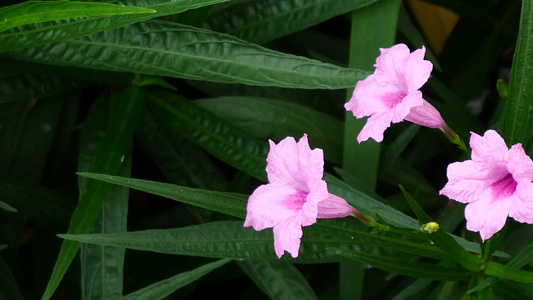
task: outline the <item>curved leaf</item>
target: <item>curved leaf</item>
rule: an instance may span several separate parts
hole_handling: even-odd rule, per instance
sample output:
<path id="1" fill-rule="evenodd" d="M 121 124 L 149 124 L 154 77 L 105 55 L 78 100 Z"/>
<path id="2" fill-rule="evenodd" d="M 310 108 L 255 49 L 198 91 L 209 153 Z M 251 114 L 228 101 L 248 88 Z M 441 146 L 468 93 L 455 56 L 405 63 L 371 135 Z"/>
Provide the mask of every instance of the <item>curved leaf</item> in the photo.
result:
<path id="1" fill-rule="evenodd" d="M 139 7 L 131 7 L 106 3 L 83 2 L 73 1 L 27 1 L 25 2 L 0 8 L 0 32 L 19 26 L 35 23 L 84 17 L 121 15 L 136 14 L 155 13 L 156 10 Z"/>
<path id="2" fill-rule="evenodd" d="M 81 67 L 115 71 L 126 71 L 139 73 L 209 81 L 255 85 L 313 89 L 340 89 L 354 86 L 357 81 L 365 78 L 367 73 L 358 70 L 344 68 L 305 58 L 273 51 L 223 34 L 183 25 L 159 21 L 147 21 L 119 29 L 97 33 L 87 37 L 9 53 L 12 58 L 50 64 L 77 66 Z"/>
<path id="3" fill-rule="evenodd" d="M 315 25 L 335 16 L 347 13 L 375 2 L 378 0 L 308 0 L 304 1 L 284 0 L 249 0 L 232 5 L 216 12 L 208 19 L 207 24 L 210 28 L 216 31 L 227 33 L 248 41 L 261 44 Z"/>
<path id="4" fill-rule="evenodd" d="M 22 26 L 0 33 L 0 53 L 20 49 L 29 48 L 88 35 L 96 32 L 118 28 L 141 21 L 172 14 L 177 14 L 189 10 L 212 4 L 229 1 L 230 0 L 124 0 L 118 1 L 106 1 L 119 5 L 138 6 L 157 11 L 157 13 L 139 14 L 116 16 L 80 18 L 70 20 L 47 22 Z M 64 4 L 69 2 L 62 1 Z"/>

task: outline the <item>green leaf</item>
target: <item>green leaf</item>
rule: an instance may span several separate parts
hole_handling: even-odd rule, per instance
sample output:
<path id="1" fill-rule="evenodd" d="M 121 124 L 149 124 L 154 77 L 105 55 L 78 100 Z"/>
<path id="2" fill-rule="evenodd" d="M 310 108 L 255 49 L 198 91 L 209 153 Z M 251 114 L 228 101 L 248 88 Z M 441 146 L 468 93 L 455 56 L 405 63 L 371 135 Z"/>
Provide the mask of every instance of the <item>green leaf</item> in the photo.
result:
<path id="1" fill-rule="evenodd" d="M 141 142 L 149 155 L 170 182 L 180 185 L 220 191 L 226 190 L 228 183 L 221 172 L 217 168 L 210 159 L 200 148 L 190 143 L 159 124 L 153 117 L 149 111 L 145 111 L 137 132 L 136 136 Z"/>
<path id="2" fill-rule="evenodd" d="M 0 299 L 7 299 L 20 300 L 24 299 L 21 292 L 18 287 L 17 283 L 12 273 L 10 268 L 6 262 L 5 262 L 4 258 L 0 256 Z"/>
<path id="3" fill-rule="evenodd" d="M 427 235 L 435 244 L 438 247 L 447 253 L 449 257 L 470 271 L 479 271 L 481 268 L 481 262 L 479 258 L 471 254 L 467 251 L 450 235 L 445 231 L 439 228 L 437 231 Z M 405 197 L 418 219 L 421 226 L 428 223 L 433 222 L 432 218 L 424 212 L 424 211 L 418 204 L 414 198 L 400 185 L 400 188 Z"/>
<path id="4" fill-rule="evenodd" d="M 0 32 L 4 31 L 8 29 L 28 24 L 58 20 L 86 17 L 136 14 L 155 13 L 156 10 L 139 7 L 131 7 L 106 3 L 102 3 L 70 1 L 28 1 L 18 4 L 4 7 L 0 9 Z"/>
<path id="5" fill-rule="evenodd" d="M 221 160 L 261 180 L 266 180 L 266 175 L 265 171 L 268 146 L 266 142 L 252 137 L 247 134 L 240 129 L 219 118 L 188 100 L 169 92 L 163 91 L 146 92 L 146 94 L 149 104 L 151 110 L 159 121 L 177 133 Z"/>
<path id="6" fill-rule="evenodd" d="M 93 163 L 91 170 L 98 172 L 116 174 L 118 173 L 122 165 L 124 157 L 130 150 L 134 132 L 142 113 L 144 105 L 144 100 L 139 94 L 139 90 L 134 87 L 129 87 L 111 100 L 111 110 L 110 114 L 114 117 L 109 119 L 105 138 L 97 155 Z M 89 181 L 86 185 L 78 205 L 71 218 L 71 223 L 68 233 L 75 234 L 82 233 L 86 233 L 102 208 L 104 200 L 112 185 L 99 181 Z M 79 248 L 79 243 L 71 241 L 64 241 L 51 277 L 42 299 L 49 299 L 53 294 L 77 252 Z M 109 105 L 109 99 L 104 97 L 98 100 L 97 105 Z"/>
<path id="7" fill-rule="evenodd" d="M 318 147 L 324 150 L 325 159 L 330 159 L 333 163 L 340 164 L 342 156 L 342 131 L 343 125 L 341 121 L 329 115 L 305 106 L 284 101 L 254 97 L 221 97 L 194 101 L 196 104 L 210 111 L 216 115 L 230 122 L 250 134 L 258 138 L 280 140 L 288 136 L 299 138 L 306 132 L 309 136 L 310 147 Z"/>
<path id="8" fill-rule="evenodd" d="M 219 192 L 207 190 L 184 187 L 166 183 L 120 177 L 105 174 L 83 173 L 78 173 L 78 175 L 111 183 L 135 189 L 184 203 L 215 211 L 240 218 L 244 218 L 246 214 L 246 205 L 248 196 L 240 194 Z"/>
<path id="9" fill-rule="evenodd" d="M 513 145 L 517 143 L 526 141 L 526 133 L 531 104 L 533 99 L 533 3 L 530 1 L 522 1 L 520 24 L 517 43 L 511 70 L 511 76 L 509 84 L 509 97 L 505 107 L 503 119 L 501 125 L 501 130 L 502 136 L 508 145 Z"/>
<path id="10" fill-rule="evenodd" d="M 378 0 L 309 0 L 305 1 L 277 0 L 251 0 L 238 3 L 219 10 L 213 13 L 208 20 L 207 24 L 212 30 L 229 34 L 254 43 L 262 44 L 275 39 L 301 30 L 323 22 L 335 16 L 347 13 L 375 2 Z"/>
<path id="11" fill-rule="evenodd" d="M 146 7 L 145 9 L 158 11 L 155 13 L 148 13 L 117 16 L 94 17 L 88 18 L 80 18 L 69 20 L 48 22 L 22 26 L 8 31 L 0 33 L 0 52 L 5 52 L 19 49 L 35 47 L 45 44 L 52 43 L 84 36 L 97 32 L 114 29 L 145 20 L 162 16 L 180 13 L 189 10 L 213 4 L 229 1 L 229 0 L 131 0 L 116 1 L 105 1 L 121 6 L 131 6 Z"/>
<path id="12" fill-rule="evenodd" d="M 297 269 L 291 264 L 284 261 L 266 261 L 246 260 L 244 261 L 236 261 L 239 265 L 266 295 L 271 299 L 318 299 L 307 281 Z"/>
<path id="13" fill-rule="evenodd" d="M 21 100 L 27 100 L 35 98 L 40 98 L 60 94 L 73 89 L 78 86 L 76 83 L 65 78 L 52 74 L 43 75 L 39 74 L 12 74 L 14 75 L 0 76 L 0 89 L 2 92 L 0 95 L 0 103 Z"/>
<path id="14" fill-rule="evenodd" d="M 338 255 L 364 263 L 372 265 L 372 266 L 389 272 L 411 277 L 443 281 L 459 281 L 467 279 L 470 277 L 469 273 L 465 270 L 461 268 L 450 266 L 443 266 L 435 264 L 407 261 L 403 259 L 399 259 L 382 256 L 377 256 L 360 252 L 351 252 L 340 250 L 334 251 Z"/>
<path id="15" fill-rule="evenodd" d="M 122 298 L 124 300 L 141 300 L 163 299 L 172 293 L 181 288 L 195 281 L 216 269 L 228 263 L 232 259 L 223 259 L 201 266 L 191 271 L 185 272 L 164 280 L 155 283 L 135 292 L 129 294 Z"/>
<path id="16" fill-rule="evenodd" d="M 397 294 L 395 296 L 392 300 L 404 300 L 409 299 L 431 284 L 434 281 L 427 279 L 425 279 L 421 278 L 414 281 L 414 282 Z"/>
<path id="17" fill-rule="evenodd" d="M 391 167 L 396 161 L 400 155 L 405 149 L 412 140 L 420 128 L 420 126 L 416 124 L 412 124 L 397 137 L 390 145 L 386 147 L 382 154 L 381 163 L 381 172 L 383 173 Z"/>
<path id="18" fill-rule="evenodd" d="M 2 201 L 0 201 L 0 209 L 3 209 L 10 212 L 17 212 L 17 210 L 8 204 Z"/>
<path id="19" fill-rule="evenodd" d="M 81 264 L 81 282 L 83 299 L 118 299 L 122 298 L 123 271 L 125 248 L 120 247 L 82 244 L 80 252 Z M 85 122 L 81 133 L 78 166 L 78 171 L 90 171 L 106 135 L 106 126 L 110 117 L 109 105 L 99 105 L 95 105 L 90 117 Z M 120 186 L 113 186 L 107 196 L 102 209 L 92 224 L 89 233 L 102 233 L 125 232 L 127 228 L 128 189 Z M 120 176 L 130 176 L 131 170 L 131 155 L 127 154 L 120 172 Z M 83 177 L 79 177 L 80 202 L 81 201 L 89 179 Z"/>
<path id="20" fill-rule="evenodd" d="M 338 89 L 354 86 L 357 81 L 366 77 L 366 73 L 358 70 L 344 68 L 297 56 L 277 52 L 219 33 L 183 25 L 159 21 L 146 21 L 118 29 L 94 34 L 88 37 L 12 52 L 6 55 L 12 58 L 50 64 L 76 66 L 103 70 L 124 71 L 189 79 L 231 83 L 242 83 L 250 85 L 273 86 L 312 89 Z M 73 56 L 72 52 L 79 53 Z"/>
<path id="21" fill-rule="evenodd" d="M 485 266 L 484 273 L 487 275 L 499 278 L 507 279 L 519 282 L 528 283 L 533 283 L 533 273 L 521 270 L 516 269 L 507 265 L 503 265 L 492 261 L 488 261 Z"/>

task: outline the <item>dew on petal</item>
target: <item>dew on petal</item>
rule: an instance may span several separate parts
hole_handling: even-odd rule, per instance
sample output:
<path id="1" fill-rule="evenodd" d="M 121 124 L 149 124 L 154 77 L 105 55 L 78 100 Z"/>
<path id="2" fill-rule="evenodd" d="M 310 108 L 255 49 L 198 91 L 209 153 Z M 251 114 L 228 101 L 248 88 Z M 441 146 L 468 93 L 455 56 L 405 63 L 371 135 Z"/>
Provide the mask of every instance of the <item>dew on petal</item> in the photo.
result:
<path id="1" fill-rule="evenodd" d="M 517 185 L 517 183 L 514 179 L 512 175 L 513 174 L 508 173 L 508 174 L 499 180 L 490 185 L 494 199 L 497 200 L 509 197 L 510 196 L 515 193 Z"/>

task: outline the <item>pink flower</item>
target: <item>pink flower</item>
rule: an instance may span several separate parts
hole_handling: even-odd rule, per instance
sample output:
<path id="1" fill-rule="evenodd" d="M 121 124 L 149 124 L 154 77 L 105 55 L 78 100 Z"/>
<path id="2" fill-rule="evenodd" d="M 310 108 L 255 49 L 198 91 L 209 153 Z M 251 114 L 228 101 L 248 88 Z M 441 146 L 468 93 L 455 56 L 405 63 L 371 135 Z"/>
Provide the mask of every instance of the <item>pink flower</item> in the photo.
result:
<path id="1" fill-rule="evenodd" d="M 328 193 L 326 182 L 322 180 L 323 172 L 323 151 L 319 149 L 310 150 L 306 134 L 297 143 L 293 137 L 288 137 L 276 144 L 270 140 L 270 151 L 267 158 L 267 165 L 266 169 L 270 183 L 257 188 L 249 198 L 245 223 L 245 227 L 253 226 L 255 230 L 262 230 L 266 228 L 273 228 L 275 252 L 279 258 L 287 251 L 294 257 L 298 256 L 302 231 L 302 226 L 309 226 L 315 223 L 317 218 L 333 218 L 344 217 L 357 212 L 344 199 Z"/>
<path id="2" fill-rule="evenodd" d="M 488 130 L 483 137 L 472 132 L 470 142 L 472 150 L 472 160 L 450 164 L 447 170 L 448 182 L 440 192 L 440 194 L 462 203 L 468 203 L 465 212 L 467 229 L 471 231 L 479 231 L 484 242 L 504 227 L 508 215 L 519 222 L 533 224 L 533 162 L 525 153 L 520 143 L 513 145 L 509 150 L 500 135 L 495 130 Z"/>
<path id="3" fill-rule="evenodd" d="M 345 104 L 345 109 L 352 112 L 356 118 L 370 116 L 357 138 L 359 143 L 371 138 L 378 142 L 382 142 L 384 131 L 393 123 L 397 123 L 406 120 L 429 128 L 439 128 L 449 134 L 449 129 L 437 110 L 430 104 L 422 98 L 422 94 L 419 90 L 427 81 L 432 70 L 432 63 L 424 59 L 425 48 L 419 49 L 411 53 L 406 45 L 399 44 L 387 49 L 380 49 L 381 55 L 376 59 L 375 72 L 364 80 L 358 82 L 349 102 Z"/>

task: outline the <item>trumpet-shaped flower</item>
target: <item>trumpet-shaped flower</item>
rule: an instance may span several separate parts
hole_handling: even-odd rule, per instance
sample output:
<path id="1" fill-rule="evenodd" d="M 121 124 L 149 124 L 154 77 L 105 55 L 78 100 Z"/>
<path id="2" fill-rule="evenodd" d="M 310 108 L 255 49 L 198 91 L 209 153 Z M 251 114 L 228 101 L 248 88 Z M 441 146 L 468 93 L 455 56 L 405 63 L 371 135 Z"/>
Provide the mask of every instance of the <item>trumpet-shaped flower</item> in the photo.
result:
<path id="1" fill-rule="evenodd" d="M 425 48 L 419 49 L 411 53 L 406 45 L 399 44 L 387 49 L 380 49 L 381 53 L 375 64 L 375 72 L 364 80 L 358 82 L 354 90 L 352 98 L 345 105 L 346 110 L 351 111 L 356 118 L 361 118 L 369 116 L 367 122 L 357 137 L 359 143 L 371 138 L 378 142 L 382 142 L 384 131 L 393 123 L 397 123 L 406 120 L 429 128 L 439 128 L 449 134 L 449 129 L 439 113 L 432 105 L 422 98 L 422 94 L 419 90 L 427 81 L 432 70 L 432 63 L 424 59 Z"/>
<path id="2" fill-rule="evenodd" d="M 500 135 L 495 130 L 488 130 L 483 137 L 471 132 L 470 145 L 472 149 L 472 159 L 465 161 L 450 164 L 447 169 L 448 182 L 440 192 L 440 194 L 462 203 L 468 203 L 465 210 L 466 224 L 468 230 L 479 232 L 484 241 L 503 228 L 508 215 L 519 222 L 533 224 L 533 162 L 525 153 L 521 144 L 515 144 L 509 150 Z"/>
<path id="3" fill-rule="evenodd" d="M 294 257 L 298 256 L 302 231 L 302 226 L 309 226 L 315 223 L 318 218 L 336 218 L 358 213 L 344 199 L 328 193 L 326 182 L 322 180 L 323 172 L 323 151 L 319 149 L 310 150 L 306 134 L 297 143 L 293 137 L 288 137 L 276 144 L 270 140 L 270 151 L 267 158 L 267 165 L 266 170 L 268 175 L 269 183 L 258 187 L 249 198 L 245 223 L 245 227 L 253 226 L 255 230 L 262 230 L 266 228 L 273 228 L 275 252 L 279 258 L 287 251 Z"/>

